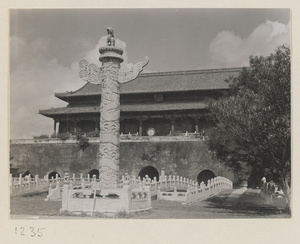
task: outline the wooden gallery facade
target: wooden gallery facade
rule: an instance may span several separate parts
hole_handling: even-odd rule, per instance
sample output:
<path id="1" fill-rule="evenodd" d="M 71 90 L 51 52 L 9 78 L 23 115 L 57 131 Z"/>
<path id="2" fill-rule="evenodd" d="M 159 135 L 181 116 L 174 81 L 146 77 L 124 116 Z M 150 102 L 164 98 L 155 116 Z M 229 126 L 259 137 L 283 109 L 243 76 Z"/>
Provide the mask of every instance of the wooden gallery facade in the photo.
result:
<path id="1" fill-rule="evenodd" d="M 220 69 L 185 71 L 167 72 L 145 73 L 141 74 L 132 82 L 121 84 L 121 93 L 120 97 L 121 107 L 120 133 L 127 134 L 138 134 L 145 137 L 150 128 L 153 128 L 156 136 L 163 136 L 179 132 L 186 133 L 200 132 L 211 126 L 211 124 L 207 117 L 208 112 L 206 102 L 206 98 L 219 98 L 224 90 L 228 89 L 228 84 L 224 81 L 231 76 L 237 76 L 241 69 L 239 68 L 232 68 L 230 69 Z M 81 88 L 73 92 L 55 93 L 56 97 L 68 103 L 67 107 L 53 108 L 46 110 L 40 110 L 39 113 L 54 120 L 54 133 L 74 132 L 79 129 L 84 132 L 99 131 L 100 116 L 101 86 L 88 83 Z"/>

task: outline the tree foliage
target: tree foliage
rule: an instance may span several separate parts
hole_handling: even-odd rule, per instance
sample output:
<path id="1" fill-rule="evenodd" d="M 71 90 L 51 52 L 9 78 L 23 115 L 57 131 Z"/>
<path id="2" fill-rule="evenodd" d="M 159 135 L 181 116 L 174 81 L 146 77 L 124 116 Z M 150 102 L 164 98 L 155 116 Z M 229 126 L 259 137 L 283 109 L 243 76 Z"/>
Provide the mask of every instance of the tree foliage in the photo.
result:
<path id="1" fill-rule="evenodd" d="M 230 89 L 224 97 L 216 101 L 210 101 L 210 108 L 213 121 L 215 121 L 216 126 L 210 133 L 209 147 L 213 151 L 217 157 L 231 166 L 238 171 L 248 166 L 251 171 L 268 177 L 282 187 L 285 193 L 289 195 L 289 185 L 291 170 L 291 113 L 290 80 L 290 48 L 286 46 L 279 46 L 271 56 L 264 57 L 260 56 L 250 57 L 250 67 L 244 68 L 237 77 L 233 77 L 227 80 L 230 85 Z"/>

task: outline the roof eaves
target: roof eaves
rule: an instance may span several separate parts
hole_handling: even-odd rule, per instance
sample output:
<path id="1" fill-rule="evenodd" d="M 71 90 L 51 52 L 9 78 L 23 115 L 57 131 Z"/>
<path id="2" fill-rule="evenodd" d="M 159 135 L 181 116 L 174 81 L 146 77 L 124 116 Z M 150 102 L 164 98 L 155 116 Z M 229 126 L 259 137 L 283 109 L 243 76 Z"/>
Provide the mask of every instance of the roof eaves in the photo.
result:
<path id="1" fill-rule="evenodd" d="M 234 67 L 236 68 L 231 68 L 213 69 L 195 70 L 177 71 L 159 72 L 146 73 L 142 73 L 138 76 L 146 77 L 144 76 L 163 76 L 188 74 L 195 74 L 212 73 L 216 73 L 233 72 L 237 72 L 242 71 L 243 67 Z"/>
<path id="2" fill-rule="evenodd" d="M 239 67 L 235 68 L 213 69 L 197 70 L 177 71 L 163 72 L 143 73 L 138 76 L 144 77 L 148 77 L 169 76 L 174 75 L 195 74 L 216 73 L 233 72 L 237 72 L 242 71 L 243 67 Z M 78 97 L 93 96 L 97 96 L 101 95 L 98 93 L 78 94 L 80 95 L 76 94 L 76 93 L 85 88 L 88 84 L 87 82 L 86 84 L 77 90 L 68 92 L 59 93 L 55 93 L 55 97 L 56 97 L 65 101 L 67 101 L 68 96 L 69 97 Z M 132 93 L 141 94 L 146 94 L 160 92 L 171 92 L 170 90 L 160 91 L 152 91 L 154 90 L 146 91 L 138 91 L 134 90 L 136 91 L 125 91 L 120 93 L 123 94 L 134 94 Z M 206 90 L 218 90 L 229 89 L 224 87 L 220 88 L 207 88 L 203 87 L 205 88 L 175 90 L 177 91 L 174 92 L 187 91 L 193 91 L 197 90 L 201 91 Z"/>
<path id="3" fill-rule="evenodd" d="M 162 93 L 173 92 L 171 93 L 178 92 L 183 92 L 198 91 L 202 91 L 219 90 L 227 90 L 230 88 L 228 87 L 223 87 L 221 88 L 211 88 L 195 89 L 189 89 L 175 90 L 177 91 L 172 90 L 168 90 L 152 91 L 154 90 L 148 91 L 127 91 L 123 93 L 121 93 L 121 95 L 124 94 L 141 94 L 158 93 Z"/>
<path id="4" fill-rule="evenodd" d="M 59 98 L 61 97 L 76 96 L 74 95 L 73 94 L 78 92 L 84 88 L 89 84 L 87 83 L 86 82 L 83 86 L 78 89 L 74 91 L 70 91 L 58 93 L 55 93 L 55 96 Z"/>

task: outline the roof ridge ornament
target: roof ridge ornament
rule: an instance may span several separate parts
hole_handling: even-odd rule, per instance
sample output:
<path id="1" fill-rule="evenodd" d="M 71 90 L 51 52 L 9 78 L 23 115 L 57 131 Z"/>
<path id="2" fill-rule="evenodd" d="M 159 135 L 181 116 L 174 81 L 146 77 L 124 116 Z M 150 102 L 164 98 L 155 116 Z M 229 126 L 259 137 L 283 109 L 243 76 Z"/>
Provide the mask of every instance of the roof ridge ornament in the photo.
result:
<path id="1" fill-rule="evenodd" d="M 81 60 L 79 63 L 79 77 L 85 81 L 94 84 L 100 85 L 104 79 L 103 66 L 98 66 L 92 63 L 90 64 L 85 60 Z M 108 27 L 107 30 L 108 35 L 107 36 L 106 46 L 104 46 L 99 48 L 100 56 L 99 60 L 103 63 L 103 61 L 109 58 L 117 59 L 119 63 L 123 62 L 122 53 L 123 55 L 123 49 L 115 46 L 115 40 L 114 31 L 112 27 Z M 136 63 L 136 64 L 130 67 L 123 67 L 118 70 L 119 74 L 118 75 L 118 83 L 125 83 L 136 79 L 138 75 L 142 72 L 144 67 L 148 64 L 150 58 L 146 57 L 144 61 Z"/>

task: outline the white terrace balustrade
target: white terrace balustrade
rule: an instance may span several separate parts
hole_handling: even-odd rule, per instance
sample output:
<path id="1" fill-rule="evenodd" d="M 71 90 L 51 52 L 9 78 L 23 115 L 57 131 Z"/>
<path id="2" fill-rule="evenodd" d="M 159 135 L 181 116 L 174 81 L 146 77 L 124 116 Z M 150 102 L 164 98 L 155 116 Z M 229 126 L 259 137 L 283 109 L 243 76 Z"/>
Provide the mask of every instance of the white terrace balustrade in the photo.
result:
<path id="1" fill-rule="evenodd" d="M 141 136 L 137 133 L 135 133 L 131 134 L 130 132 L 127 134 L 121 133 L 120 136 L 120 140 L 123 141 L 131 140 L 132 141 L 176 141 L 195 140 L 201 140 L 205 141 L 208 137 L 207 136 L 200 133 L 195 133 L 197 132 L 191 133 L 189 132 L 172 134 L 172 132 L 169 133 L 171 134 L 164 136 Z"/>
<path id="2" fill-rule="evenodd" d="M 10 173 L 10 194 L 13 195 L 19 195 L 41 191 L 47 191 L 48 188 L 50 192 L 50 190 L 56 188 L 58 182 L 61 188 L 63 184 L 63 180 L 59 177 L 57 173 L 56 178 L 52 177 L 50 180 L 47 174 L 43 178 L 39 178 L 37 174 L 33 179 L 30 174 L 22 178 L 22 174 L 19 174 L 19 177 L 13 177 Z"/>
<path id="3" fill-rule="evenodd" d="M 79 178 L 76 178 L 76 176 L 74 173 L 70 179 L 69 177 L 69 184 L 71 189 L 78 190 L 82 190 L 84 191 L 93 189 L 94 185 L 95 184 L 99 183 L 99 179 L 96 179 L 96 175 L 95 175 L 91 178 L 89 174 L 88 173 L 87 177 L 83 177 L 83 174 L 81 173 Z M 61 200 L 62 196 L 62 192 L 64 183 L 64 180 L 57 177 L 49 184 L 49 189 L 46 201 L 51 200 Z"/>
<path id="4" fill-rule="evenodd" d="M 199 141 L 203 141 L 207 140 L 208 136 L 204 136 L 199 133 L 179 133 L 175 135 L 157 136 L 141 136 L 136 133 L 132 134 L 131 133 L 125 134 L 120 133 L 120 140 L 121 142 L 132 141 Z M 71 137 L 65 140 L 63 140 L 59 138 L 49 138 L 27 139 L 12 139 L 11 142 L 13 144 L 34 144 L 39 143 L 46 144 L 67 143 L 77 143 L 77 139 L 75 136 L 71 136 Z M 88 137 L 90 143 L 98 143 L 100 139 L 100 137 Z"/>
<path id="5" fill-rule="evenodd" d="M 172 178 L 172 177 L 168 180 L 159 183 L 164 188 L 158 187 L 157 196 L 158 200 L 180 201 L 186 203 L 190 203 L 196 201 L 206 198 L 224 189 L 232 189 L 232 182 L 225 178 L 221 177 L 217 177 L 212 179 L 208 181 L 206 186 L 203 181 L 199 186 L 198 182 L 192 181 L 178 176 Z"/>
<path id="6" fill-rule="evenodd" d="M 186 198 L 187 194 L 187 192 L 185 191 L 177 191 L 177 187 L 175 187 L 174 186 L 173 191 L 161 191 L 159 187 L 157 193 L 157 199 L 160 200 L 175 201 L 184 202 Z"/>
<path id="7" fill-rule="evenodd" d="M 194 184 L 189 185 L 188 187 L 184 204 L 186 204 L 202 200 L 217 193 L 222 190 L 227 189 L 232 189 L 233 187 L 233 183 L 229 180 L 227 178 L 221 177 L 218 176 L 210 180 L 209 179 L 206 185 L 202 181 L 200 185 L 197 182 Z"/>
<path id="8" fill-rule="evenodd" d="M 118 188 L 123 188 L 125 181 L 128 185 L 130 190 L 137 189 L 144 189 L 147 182 L 150 182 L 149 188 L 150 196 L 157 196 L 157 198 L 162 200 L 179 201 L 187 203 L 200 200 L 216 193 L 221 190 L 232 188 L 232 181 L 222 177 L 217 177 L 208 181 L 207 186 L 202 182 L 199 186 L 197 182 L 181 176 L 167 176 L 162 173 L 158 182 L 155 176 L 152 181 L 147 175 L 142 179 L 139 177 L 130 176 L 127 174 L 123 175 L 121 179 L 118 183 Z M 30 175 L 23 178 L 21 175 L 17 178 L 10 177 L 10 190 L 12 195 L 22 194 L 42 190 L 48 190 L 47 200 L 61 200 L 62 194 L 62 188 L 64 183 L 62 179 L 56 175 L 56 178 L 48 179 L 47 174 L 43 179 L 39 179 L 37 174 L 33 179 Z M 99 185 L 99 179 L 96 179 L 96 176 L 90 177 L 89 173 L 85 178 L 81 172 L 79 178 L 74 174 L 69 179 L 69 188 L 75 190 L 85 190 L 90 191 L 94 188 L 93 184 Z"/>
<path id="9" fill-rule="evenodd" d="M 30 175 L 23 177 L 20 173 L 19 177 L 13 177 L 10 174 L 10 194 L 15 195 L 21 195 L 27 193 L 38 191 L 43 191 L 48 189 L 48 193 L 47 200 L 56 200 L 61 199 L 61 195 L 60 191 L 62 191 L 63 181 L 57 174 L 55 178 L 48 179 L 48 175 L 46 175 L 41 180 L 37 174 L 33 179 Z M 91 178 L 89 174 L 84 178 L 82 172 L 78 178 L 74 173 L 70 179 L 70 185 L 75 187 L 73 189 L 91 189 L 92 185 L 93 178 Z M 137 187 L 143 185 L 143 181 L 139 179 L 131 180 L 131 187 Z M 123 188 L 123 180 L 120 180 L 119 188 Z M 95 179 L 96 182 L 99 182 L 99 179 Z"/>
<path id="10" fill-rule="evenodd" d="M 97 181 L 95 175 L 92 179 L 90 184 L 86 184 L 84 179 L 81 184 L 73 185 L 73 181 L 66 174 L 65 176 L 62 197 L 62 206 L 61 211 L 90 213 L 92 216 L 94 212 L 100 212 L 115 213 L 121 211 L 131 212 L 134 211 L 143 211 L 151 209 L 150 180 L 147 180 L 137 188 L 130 187 L 130 182 L 125 179 L 119 187 L 114 189 L 100 189 L 99 181 Z M 83 181 L 85 185 L 82 185 Z"/>
<path id="11" fill-rule="evenodd" d="M 150 180 L 150 188 L 151 196 L 157 195 L 158 189 L 165 190 L 171 190 L 175 187 L 182 190 L 187 190 L 188 185 L 192 183 L 194 184 L 194 181 L 188 179 L 184 177 L 174 176 L 163 176 L 165 175 L 160 176 L 160 181 L 157 181 L 155 176 L 152 181 L 147 175 L 142 179 L 139 177 L 136 178 L 131 176 L 125 175 L 126 176 L 122 176 L 122 178 L 119 182 L 119 187 L 123 187 L 123 182 L 127 179 L 130 183 L 130 187 L 132 188 L 141 187 L 146 184 L 144 183 L 148 180 Z"/>
<path id="12" fill-rule="evenodd" d="M 155 178 L 152 180 L 147 176 L 142 179 L 139 177 L 131 177 L 127 174 L 122 177 L 118 184 L 118 188 L 112 189 L 101 189 L 98 181 L 94 175 L 92 179 L 88 177 L 84 178 L 81 173 L 80 179 L 77 179 L 74 174 L 71 178 L 67 175 L 65 177 L 66 179 L 63 187 L 62 200 L 62 207 L 61 211 L 79 212 L 81 211 L 93 213 L 94 212 L 101 212 L 105 211 L 109 212 L 113 212 L 125 210 L 126 212 L 147 210 L 151 208 L 151 196 L 156 195 L 161 188 L 166 190 L 171 189 L 177 186 L 178 188 L 186 190 L 190 184 L 194 184 L 194 182 L 188 179 L 182 177 L 170 176 L 169 177 L 162 175 L 159 183 Z M 60 194 L 56 194 L 57 197 Z"/>
<path id="13" fill-rule="evenodd" d="M 199 187 L 198 182 L 188 179 L 184 177 L 176 176 L 168 176 L 162 175 L 159 182 L 156 179 L 156 177 L 151 181 L 150 186 L 150 192 L 151 196 L 157 195 L 157 199 L 161 200 L 180 201 L 185 203 L 189 203 L 203 199 L 215 194 L 220 191 L 224 189 L 233 189 L 233 183 L 226 178 L 222 177 L 216 177 L 208 181 L 207 186 L 202 181 Z M 129 180 L 131 188 L 139 187 L 143 187 L 146 181 L 150 178 L 147 176 L 141 180 L 140 177 L 136 178 L 126 175 L 123 176 L 119 183 L 119 187 L 122 187 L 125 180 Z"/>
<path id="14" fill-rule="evenodd" d="M 285 197 L 284 193 L 275 183 L 271 182 L 266 182 L 266 178 L 264 176 L 261 181 L 261 190 L 259 194 L 259 196 L 265 200 L 266 202 L 273 203 L 277 203 L 282 202 L 280 203 L 285 203 Z"/>
<path id="15" fill-rule="evenodd" d="M 48 190 L 47 200 L 56 201 L 62 201 L 62 206 L 61 211 L 80 212 L 86 212 L 93 214 L 93 212 L 113 212 L 124 211 L 128 212 L 137 211 L 143 211 L 151 209 L 151 197 L 156 195 L 159 200 L 181 201 L 184 205 L 190 203 L 204 199 L 214 194 L 223 189 L 228 189 L 232 188 L 232 181 L 222 177 L 217 177 L 208 181 L 207 186 L 202 182 L 199 187 L 197 182 L 184 177 L 176 176 L 166 176 L 163 171 L 158 182 L 155 176 L 152 181 L 147 175 L 143 178 L 130 176 L 128 174 L 124 175 L 118 183 L 118 188 L 106 190 L 100 188 L 99 180 L 96 179 L 96 175 L 84 177 L 82 173 L 78 179 L 74 173 L 71 178 L 68 176 L 62 179 L 56 175 L 56 178 L 49 179 L 47 174 L 43 179 L 39 179 L 37 175 L 33 178 L 29 175 L 22 179 L 22 174 L 17 178 L 11 178 L 10 184 L 11 194 L 16 195 L 49 189 Z"/>
<path id="16" fill-rule="evenodd" d="M 10 194 L 13 195 L 18 195 L 30 192 L 37 191 L 45 190 L 48 188 L 49 184 L 48 176 L 43 176 L 45 177 L 41 180 L 37 174 L 33 179 L 30 174 L 24 177 L 23 178 L 21 173 L 18 177 L 12 177 L 11 173 L 10 175 Z"/>

